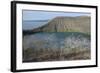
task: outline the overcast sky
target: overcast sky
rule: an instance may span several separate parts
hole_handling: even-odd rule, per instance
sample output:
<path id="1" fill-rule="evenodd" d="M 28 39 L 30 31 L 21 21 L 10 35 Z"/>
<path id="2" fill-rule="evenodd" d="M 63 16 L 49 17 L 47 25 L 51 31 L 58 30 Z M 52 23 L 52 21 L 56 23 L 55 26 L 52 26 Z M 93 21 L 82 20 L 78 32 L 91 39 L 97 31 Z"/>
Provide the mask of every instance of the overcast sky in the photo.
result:
<path id="1" fill-rule="evenodd" d="M 90 16 L 90 13 L 84 13 L 70 12 L 57 12 L 43 11 L 37 11 L 27 10 L 23 10 L 23 20 L 46 20 L 54 18 L 58 16 L 68 16 L 72 17 L 79 16 Z"/>

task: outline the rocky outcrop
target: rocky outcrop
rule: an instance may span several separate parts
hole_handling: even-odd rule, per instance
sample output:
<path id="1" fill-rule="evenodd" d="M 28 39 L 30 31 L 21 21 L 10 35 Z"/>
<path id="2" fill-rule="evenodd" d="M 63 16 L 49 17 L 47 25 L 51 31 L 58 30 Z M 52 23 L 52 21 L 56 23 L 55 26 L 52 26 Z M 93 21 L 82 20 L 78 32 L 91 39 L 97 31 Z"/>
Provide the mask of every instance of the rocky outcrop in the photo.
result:
<path id="1" fill-rule="evenodd" d="M 89 35 L 90 31 L 90 29 L 91 25 L 90 27 L 91 21 L 91 20 L 89 16 L 82 16 L 78 17 L 57 17 L 53 19 L 47 23 L 43 26 L 32 30 L 34 31 L 32 32 L 79 32 L 88 33 Z"/>

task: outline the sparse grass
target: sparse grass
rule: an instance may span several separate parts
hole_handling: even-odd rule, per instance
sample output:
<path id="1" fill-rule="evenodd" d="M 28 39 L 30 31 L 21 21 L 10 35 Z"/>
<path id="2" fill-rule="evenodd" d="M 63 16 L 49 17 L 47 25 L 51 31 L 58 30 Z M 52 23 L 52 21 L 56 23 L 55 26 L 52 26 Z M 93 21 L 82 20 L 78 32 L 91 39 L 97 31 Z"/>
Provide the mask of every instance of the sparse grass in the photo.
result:
<path id="1" fill-rule="evenodd" d="M 90 59 L 91 58 L 91 54 L 89 49 L 82 50 L 73 48 L 74 49 L 72 49 L 68 52 L 65 53 L 63 49 L 62 53 L 60 50 L 56 50 L 54 53 L 52 50 L 46 51 L 48 50 L 43 51 L 39 50 L 41 51 L 37 51 L 33 52 L 35 51 L 32 49 L 30 49 L 24 50 L 24 57 L 23 62 L 36 62 L 49 61 L 57 61 L 70 60 L 81 60 Z"/>

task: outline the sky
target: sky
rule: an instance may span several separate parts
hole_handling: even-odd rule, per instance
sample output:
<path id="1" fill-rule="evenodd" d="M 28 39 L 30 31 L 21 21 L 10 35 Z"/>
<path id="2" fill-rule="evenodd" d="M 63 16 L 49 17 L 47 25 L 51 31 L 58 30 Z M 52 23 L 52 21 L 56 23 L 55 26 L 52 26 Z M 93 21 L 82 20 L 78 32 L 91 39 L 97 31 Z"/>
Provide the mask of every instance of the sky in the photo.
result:
<path id="1" fill-rule="evenodd" d="M 47 11 L 36 11 L 32 10 L 34 11 L 30 10 L 23 10 L 23 20 L 46 20 L 54 18 L 58 16 L 66 16 L 70 17 L 81 16 L 90 16 L 90 13 L 85 13 L 71 12 L 57 12 L 51 11 L 53 12 Z"/>

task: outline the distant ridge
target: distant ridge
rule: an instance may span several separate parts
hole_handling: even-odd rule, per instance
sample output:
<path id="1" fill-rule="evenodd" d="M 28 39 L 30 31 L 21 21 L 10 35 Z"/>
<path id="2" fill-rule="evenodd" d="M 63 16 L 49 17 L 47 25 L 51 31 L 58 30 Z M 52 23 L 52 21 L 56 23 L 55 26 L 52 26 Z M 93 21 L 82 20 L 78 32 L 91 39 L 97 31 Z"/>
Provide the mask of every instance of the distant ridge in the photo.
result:
<path id="1" fill-rule="evenodd" d="M 61 17 L 57 17 L 51 20 L 43 26 L 40 27 L 32 30 L 34 32 L 79 32 L 86 33 L 90 34 L 90 29 L 91 25 L 90 27 L 91 22 L 91 18 L 89 16 L 85 16 L 71 17 L 67 17 L 59 16 Z"/>
<path id="2" fill-rule="evenodd" d="M 47 20 L 22 20 L 25 22 L 30 21 L 28 22 L 33 21 L 38 21 L 43 22 L 41 21 L 45 22 L 43 21 L 49 21 L 49 19 Z"/>

